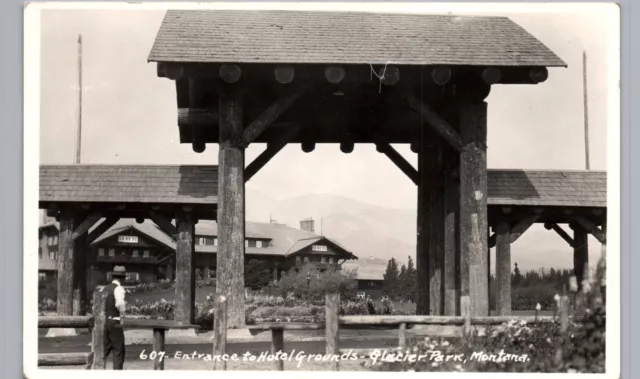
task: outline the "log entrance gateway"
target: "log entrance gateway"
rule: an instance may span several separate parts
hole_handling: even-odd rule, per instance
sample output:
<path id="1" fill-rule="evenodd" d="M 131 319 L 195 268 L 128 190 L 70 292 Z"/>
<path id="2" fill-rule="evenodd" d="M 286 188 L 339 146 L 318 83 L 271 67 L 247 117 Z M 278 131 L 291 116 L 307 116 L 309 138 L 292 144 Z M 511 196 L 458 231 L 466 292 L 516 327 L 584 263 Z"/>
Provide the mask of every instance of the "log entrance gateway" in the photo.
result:
<path id="1" fill-rule="evenodd" d="M 288 143 L 299 143 L 304 152 L 312 152 L 317 143 L 339 144 L 341 152 L 351 153 L 356 143 L 376 144 L 377 150 L 390 158 L 418 187 L 417 253 L 418 291 L 418 314 L 442 314 L 447 303 L 447 312 L 453 313 L 461 297 L 469 297 L 471 315 L 489 315 L 489 224 L 487 210 L 487 98 L 493 84 L 538 84 L 548 79 L 547 67 L 567 66 L 553 52 L 508 18 L 325 12 L 251 11 L 169 11 L 165 16 L 148 59 L 157 63 L 158 76 L 175 80 L 180 143 L 191 143 L 195 152 L 204 152 L 207 143 L 219 143 L 218 219 L 220 234 L 217 270 L 217 291 L 227 295 L 229 326 L 244 325 L 243 263 L 244 219 L 244 184 Z M 419 159 L 416 170 L 390 145 L 409 143 Z M 244 149 L 252 143 L 266 143 L 267 149 L 245 168 Z"/>
<path id="2" fill-rule="evenodd" d="M 219 143 L 218 167 L 165 167 L 173 176 L 160 175 L 161 167 L 145 168 L 140 181 L 122 182 L 117 175 L 122 166 L 109 166 L 102 175 L 66 175 L 82 182 L 60 195 L 67 183 L 59 184 L 54 174 L 43 175 L 56 185 L 47 186 L 41 170 L 40 207 L 59 218 L 61 224 L 58 287 L 58 311 L 60 315 L 83 314 L 86 289 L 79 284 L 86 269 L 81 252 L 82 238 L 93 239 L 102 224 L 88 236 L 87 232 L 101 216 L 110 222 L 119 217 L 148 218 L 178 240 L 176 281 L 178 321 L 186 326 L 193 321 L 193 225 L 199 219 L 216 219 L 218 224 L 217 291 L 226 295 L 229 327 L 244 326 L 245 184 L 287 144 L 299 144 L 304 152 L 311 153 L 317 143 L 337 144 L 343 153 L 351 153 L 358 144 L 373 144 L 417 185 L 417 267 L 419 291 L 417 313 L 423 315 L 460 315 L 461 303 L 469 303 L 470 316 L 489 316 L 489 248 L 497 245 L 501 314 L 509 314 L 509 246 L 534 222 L 546 222 L 551 230 L 563 230 L 556 224 L 572 222 L 578 232 L 573 239 L 559 232 L 576 250 L 576 268 L 584 267 L 586 231 L 604 239 L 605 203 L 604 173 L 560 173 L 487 170 L 487 98 L 493 84 L 538 84 L 548 79 L 547 67 L 565 67 L 565 63 L 535 38 L 507 18 L 320 12 L 253 11 L 168 11 L 161 26 L 148 60 L 157 63 L 158 76 L 175 81 L 180 142 L 192 144 L 194 152 L 204 152 L 207 143 Z M 391 145 L 408 143 L 419 158 L 415 169 Z M 245 148 L 254 143 L 266 144 L 266 150 L 252 162 L 245 164 Z M 95 182 L 112 174 L 113 192 L 98 190 Z"/>

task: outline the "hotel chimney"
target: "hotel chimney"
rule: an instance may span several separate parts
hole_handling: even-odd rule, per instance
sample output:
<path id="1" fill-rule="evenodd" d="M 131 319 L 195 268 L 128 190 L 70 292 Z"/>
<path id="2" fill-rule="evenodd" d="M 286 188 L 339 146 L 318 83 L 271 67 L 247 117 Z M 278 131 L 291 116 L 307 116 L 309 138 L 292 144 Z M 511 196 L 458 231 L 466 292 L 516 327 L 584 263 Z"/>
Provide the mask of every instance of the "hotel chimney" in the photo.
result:
<path id="1" fill-rule="evenodd" d="M 313 218 L 306 218 L 308 219 L 301 220 L 300 223 L 300 229 L 306 231 L 313 233 L 315 232 L 314 227 L 314 222 Z"/>

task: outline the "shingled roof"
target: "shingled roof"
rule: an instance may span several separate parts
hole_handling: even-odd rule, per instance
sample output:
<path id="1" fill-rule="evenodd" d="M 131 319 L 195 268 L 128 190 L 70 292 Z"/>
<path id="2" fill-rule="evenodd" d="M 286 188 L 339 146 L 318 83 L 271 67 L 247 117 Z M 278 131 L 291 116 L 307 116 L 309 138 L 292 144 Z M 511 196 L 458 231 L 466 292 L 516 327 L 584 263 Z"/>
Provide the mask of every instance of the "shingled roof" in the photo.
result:
<path id="1" fill-rule="evenodd" d="M 488 170 L 488 205 L 533 206 L 603 207 L 606 207 L 607 189 L 607 179 L 606 172 L 596 171 L 564 171 L 542 170 Z"/>
<path id="2" fill-rule="evenodd" d="M 217 204 L 217 166 L 166 166 L 138 165 L 40 165 L 40 201 L 73 202 L 124 202 L 188 204 Z"/>
<path id="3" fill-rule="evenodd" d="M 81 165 L 49 166 L 45 165 L 40 167 L 40 201 L 81 202 L 113 202 L 180 203 L 217 205 L 217 166 L 117 166 Z M 598 171 L 510 170 L 488 170 L 488 205 L 536 206 L 606 207 L 606 173 Z M 254 232 L 248 228 L 247 233 L 261 233 L 257 226 Z"/>
<path id="4" fill-rule="evenodd" d="M 348 64 L 450 65 L 485 66 L 567 66 L 564 62 L 542 43 L 507 17 L 489 17 L 467 16 L 301 11 L 237 11 L 233 10 L 197 11 L 168 11 L 161 25 L 148 59 L 154 62 L 180 62 L 295 63 L 318 64 L 327 63 Z"/>

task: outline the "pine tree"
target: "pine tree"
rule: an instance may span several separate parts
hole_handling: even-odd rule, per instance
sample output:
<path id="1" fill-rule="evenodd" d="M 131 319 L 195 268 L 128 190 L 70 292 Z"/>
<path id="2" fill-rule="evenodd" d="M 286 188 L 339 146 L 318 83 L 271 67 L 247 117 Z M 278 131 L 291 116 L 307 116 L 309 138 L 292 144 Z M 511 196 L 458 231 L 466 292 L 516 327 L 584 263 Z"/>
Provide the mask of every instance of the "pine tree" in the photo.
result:
<path id="1" fill-rule="evenodd" d="M 394 298 L 398 292 L 399 276 L 398 266 L 396 260 L 392 257 L 388 262 L 386 270 L 383 276 L 383 288 L 385 295 Z"/>
<path id="2" fill-rule="evenodd" d="M 520 285 L 522 281 L 522 276 L 518 267 L 517 263 L 515 263 L 514 275 L 513 276 L 512 283 L 513 287 L 516 287 Z"/>
<path id="3" fill-rule="evenodd" d="M 406 284 L 407 285 L 403 288 L 407 298 L 414 302 L 415 302 L 416 298 L 417 288 L 417 274 L 411 255 L 408 258 L 406 277 L 407 277 Z"/>

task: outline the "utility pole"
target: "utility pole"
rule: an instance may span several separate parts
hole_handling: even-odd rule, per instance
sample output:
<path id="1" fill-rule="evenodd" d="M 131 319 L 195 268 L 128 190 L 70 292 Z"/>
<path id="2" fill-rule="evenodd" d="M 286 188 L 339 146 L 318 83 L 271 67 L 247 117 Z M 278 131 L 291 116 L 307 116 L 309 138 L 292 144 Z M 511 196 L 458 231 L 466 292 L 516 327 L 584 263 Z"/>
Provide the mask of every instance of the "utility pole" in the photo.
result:
<path id="1" fill-rule="evenodd" d="M 76 152 L 75 163 L 80 165 L 81 161 L 82 123 L 82 94 L 83 90 L 82 85 L 82 37 L 80 34 L 78 37 L 78 96 L 78 108 L 77 131 Z"/>
<path id="2" fill-rule="evenodd" d="M 585 145 L 585 160 L 586 170 L 590 170 L 590 163 L 589 140 L 588 115 L 588 107 L 587 84 L 587 62 L 586 51 L 583 51 L 583 93 L 584 115 L 584 123 Z"/>

